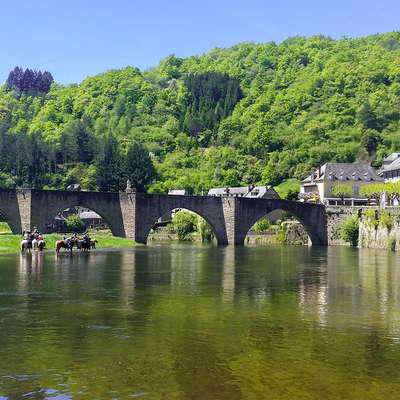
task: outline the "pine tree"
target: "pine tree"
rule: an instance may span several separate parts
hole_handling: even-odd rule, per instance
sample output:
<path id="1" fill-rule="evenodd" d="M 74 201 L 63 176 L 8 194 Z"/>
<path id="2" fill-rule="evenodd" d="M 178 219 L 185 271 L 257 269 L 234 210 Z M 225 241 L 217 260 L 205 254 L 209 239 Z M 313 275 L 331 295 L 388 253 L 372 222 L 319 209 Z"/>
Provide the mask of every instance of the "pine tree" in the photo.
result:
<path id="1" fill-rule="evenodd" d="M 125 177 L 130 180 L 133 186 L 135 186 L 138 191 L 145 191 L 150 184 L 156 177 L 156 171 L 153 164 L 148 151 L 146 147 L 138 143 L 134 143 L 128 151 L 125 162 Z"/>

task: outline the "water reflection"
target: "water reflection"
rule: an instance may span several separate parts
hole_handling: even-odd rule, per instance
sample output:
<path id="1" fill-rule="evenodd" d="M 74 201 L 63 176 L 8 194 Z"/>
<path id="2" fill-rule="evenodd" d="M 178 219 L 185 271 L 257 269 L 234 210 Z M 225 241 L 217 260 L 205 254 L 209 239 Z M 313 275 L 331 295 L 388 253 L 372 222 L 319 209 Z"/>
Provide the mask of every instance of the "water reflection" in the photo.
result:
<path id="1" fill-rule="evenodd" d="M 229 399 L 252 398 L 342 398 L 355 389 L 359 398 L 394 398 L 400 387 L 400 318 L 399 267 L 396 254 L 378 251 L 341 248 L 273 247 L 218 248 L 189 245 L 175 245 L 167 247 L 143 247 L 122 251 L 103 251 L 70 254 L 36 253 L 0 259 L 0 371 L 0 395 L 40 398 L 45 388 L 55 388 L 51 395 L 67 394 L 73 398 L 128 398 L 133 394 L 144 394 L 150 398 L 210 398 Z M 35 376 L 22 383 L 4 376 Z M 372 380 L 374 384 L 373 397 L 366 390 Z"/>
<path id="2" fill-rule="evenodd" d="M 135 251 L 127 251 L 122 254 L 120 286 L 120 292 L 121 298 L 123 303 L 127 305 L 132 304 L 134 299 L 135 281 Z"/>
<path id="3" fill-rule="evenodd" d="M 227 302 L 231 302 L 234 300 L 235 288 L 235 249 L 233 246 L 229 246 L 224 249 L 223 265 L 222 272 L 222 295 L 223 301 Z"/>

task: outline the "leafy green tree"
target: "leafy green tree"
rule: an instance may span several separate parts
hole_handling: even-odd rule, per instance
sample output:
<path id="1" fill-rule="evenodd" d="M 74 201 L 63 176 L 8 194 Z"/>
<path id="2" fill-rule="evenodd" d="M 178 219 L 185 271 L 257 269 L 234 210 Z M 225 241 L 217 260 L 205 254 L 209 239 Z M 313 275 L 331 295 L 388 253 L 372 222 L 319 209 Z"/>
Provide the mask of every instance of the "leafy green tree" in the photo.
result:
<path id="1" fill-rule="evenodd" d="M 377 203 L 379 203 L 382 192 L 384 189 L 384 185 L 382 184 L 378 184 L 374 185 L 366 185 L 361 188 L 359 192 L 360 196 L 365 197 L 371 200 L 373 200 Z"/>
<path id="2" fill-rule="evenodd" d="M 82 232 L 85 228 L 84 222 L 82 220 L 78 215 L 74 214 L 67 217 L 66 222 L 66 226 L 68 230 L 68 231 L 77 232 Z"/>
<path id="3" fill-rule="evenodd" d="M 347 197 L 354 195 L 354 191 L 353 191 L 352 187 L 349 186 L 344 184 L 338 184 L 332 187 L 332 194 L 335 196 L 340 198 L 343 205 L 344 201 L 344 198 Z"/>
<path id="4" fill-rule="evenodd" d="M 359 222 L 357 216 L 353 216 L 348 218 L 341 223 L 340 231 L 340 235 L 343 240 L 350 243 L 353 246 L 357 246 L 358 242 L 359 230 Z"/>
<path id="5" fill-rule="evenodd" d="M 196 231 L 197 223 L 197 216 L 184 210 L 181 210 L 176 213 L 172 219 L 173 226 L 175 231 L 178 235 L 179 240 L 191 240 L 190 234 Z"/>
<path id="6" fill-rule="evenodd" d="M 200 233 L 202 242 L 210 242 L 214 239 L 214 234 L 211 227 L 202 217 L 198 216 L 197 217 L 197 229 Z"/>
<path id="7" fill-rule="evenodd" d="M 392 202 L 395 200 L 399 201 L 400 199 L 400 182 L 395 182 L 391 183 L 386 183 L 382 185 L 382 190 L 385 190 L 389 197 L 389 198 Z"/>

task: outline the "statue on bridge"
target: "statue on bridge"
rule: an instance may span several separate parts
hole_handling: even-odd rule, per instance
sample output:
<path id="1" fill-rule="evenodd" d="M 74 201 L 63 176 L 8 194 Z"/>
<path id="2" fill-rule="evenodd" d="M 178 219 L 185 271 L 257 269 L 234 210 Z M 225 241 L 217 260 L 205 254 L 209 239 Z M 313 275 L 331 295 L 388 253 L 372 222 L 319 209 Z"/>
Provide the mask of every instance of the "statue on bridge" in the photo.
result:
<path id="1" fill-rule="evenodd" d="M 132 188 L 131 180 L 130 182 L 129 178 L 126 183 L 126 187 L 125 192 L 130 193 L 136 193 L 136 188 L 134 184 Z"/>

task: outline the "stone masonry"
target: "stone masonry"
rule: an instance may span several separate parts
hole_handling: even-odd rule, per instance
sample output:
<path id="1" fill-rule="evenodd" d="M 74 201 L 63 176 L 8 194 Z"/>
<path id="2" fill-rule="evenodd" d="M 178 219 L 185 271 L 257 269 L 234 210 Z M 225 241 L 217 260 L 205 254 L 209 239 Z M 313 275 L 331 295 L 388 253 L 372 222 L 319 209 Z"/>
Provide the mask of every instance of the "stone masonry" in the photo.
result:
<path id="1" fill-rule="evenodd" d="M 67 208 L 75 206 L 82 206 L 90 209 L 101 215 L 115 236 L 128 237 L 139 243 L 146 243 L 150 230 L 159 217 L 174 209 L 181 208 L 190 210 L 200 215 L 210 224 L 219 245 L 242 245 L 247 233 L 254 223 L 275 210 L 284 210 L 294 215 L 304 226 L 313 245 L 328 245 L 327 228 L 327 220 L 324 206 L 278 199 L 257 199 L 232 197 L 182 196 L 151 194 L 130 192 L 112 193 L 77 191 L 61 191 L 25 189 L 9 190 L 0 190 L 0 216 L 8 222 L 14 234 L 18 234 L 25 230 L 31 230 L 35 225 L 41 232 L 46 232 L 48 227 L 59 212 Z"/>

